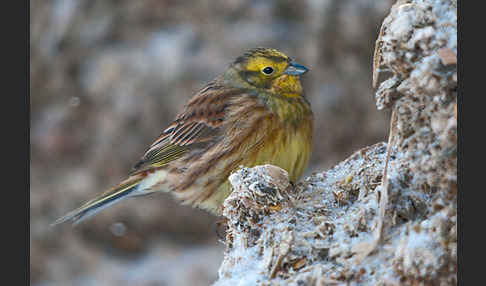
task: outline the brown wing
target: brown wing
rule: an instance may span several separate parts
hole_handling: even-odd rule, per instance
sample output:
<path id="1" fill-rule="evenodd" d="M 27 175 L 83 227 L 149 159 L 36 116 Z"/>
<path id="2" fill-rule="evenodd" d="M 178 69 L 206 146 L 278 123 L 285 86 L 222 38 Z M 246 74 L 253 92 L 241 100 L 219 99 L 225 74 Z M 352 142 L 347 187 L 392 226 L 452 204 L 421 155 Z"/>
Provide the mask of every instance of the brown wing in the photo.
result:
<path id="1" fill-rule="evenodd" d="M 138 173 L 150 169 L 163 166 L 180 157 L 191 150 L 204 148 L 222 134 L 226 109 L 228 105 L 228 101 L 230 97 L 239 94 L 241 91 L 237 89 L 224 87 L 219 80 L 214 80 L 207 85 L 196 94 L 188 103 L 185 107 L 184 111 L 177 116 L 170 126 L 163 131 L 160 137 L 155 140 L 139 162 L 133 168 L 132 173 Z"/>

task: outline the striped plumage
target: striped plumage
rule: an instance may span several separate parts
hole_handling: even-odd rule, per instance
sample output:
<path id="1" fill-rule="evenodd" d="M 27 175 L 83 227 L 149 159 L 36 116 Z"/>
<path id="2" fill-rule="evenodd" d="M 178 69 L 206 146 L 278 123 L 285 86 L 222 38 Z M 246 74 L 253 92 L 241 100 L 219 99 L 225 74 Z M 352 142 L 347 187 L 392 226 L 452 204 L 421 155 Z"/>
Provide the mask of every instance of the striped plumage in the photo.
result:
<path id="1" fill-rule="evenodd" d="M 129 177 L 118 185 L 57 220 L 55 224 L 70 220 L 79 222 L 93 215 L 102 209 L 124 198 L 151 193 L 156 191 L 169 192 L 182 203 L 205 209 L 215 214 L 219 214 L 222 203 L 231 190 L 227 179 L 231 172 L 242 166 L 250 167 L 263 164 L 273 164 L 288 171 L 290 179 L 295 182 L 303 173 L 308 163 L 311 148 L 313 121 L 310 105 L 303 95 L 299 77 L 308 70 L 304 67 L 296 64 L 288 57 L 275 49 L 257 48 L 249 51 L 234 61 L 226 71 L 201 89 L 186 105 L 184 109 L 153 143 L 133 169 Z"/>

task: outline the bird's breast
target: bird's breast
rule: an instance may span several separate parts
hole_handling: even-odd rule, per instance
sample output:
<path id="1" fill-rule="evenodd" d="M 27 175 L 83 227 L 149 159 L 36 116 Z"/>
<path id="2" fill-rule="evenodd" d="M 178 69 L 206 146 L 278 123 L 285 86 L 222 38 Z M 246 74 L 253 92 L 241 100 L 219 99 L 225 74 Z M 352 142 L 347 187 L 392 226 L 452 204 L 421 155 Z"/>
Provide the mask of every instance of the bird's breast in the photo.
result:
<path id="1" fill-rule="evenodd" d="M 303 122 L 297 126 L 301 128 L 296 128 L 294 124 L 287 123 L 284 127 L 271 130 L 267 130 L 268 137 L 259 150 L 255 150 L 256 155 L 248 157 L 252 160 L 254 157 L 254 162 L 248 162 L 247 165 L 256 166 L 256 165 L 271 164 L 280 167 L 289 173 L 289 179 L 294 182 L 296 182 L 304 172 L 309 160 L 311 150 L 312 132 L 311 126 Z"/>

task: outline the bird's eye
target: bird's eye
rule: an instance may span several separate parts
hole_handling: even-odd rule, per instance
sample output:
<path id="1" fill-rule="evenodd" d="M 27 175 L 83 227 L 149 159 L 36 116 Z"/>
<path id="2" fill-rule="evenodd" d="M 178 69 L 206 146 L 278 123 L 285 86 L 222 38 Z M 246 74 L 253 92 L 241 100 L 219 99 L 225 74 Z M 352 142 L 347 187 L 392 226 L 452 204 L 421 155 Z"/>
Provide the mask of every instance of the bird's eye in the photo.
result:
<path id="1" fill-rule="evenodd" d="M 266 66 L 268 67 L 265 67 L 262 71 L 264 74 L 269 75 L 273 73 L 274 69 L 272 67 Z"/>

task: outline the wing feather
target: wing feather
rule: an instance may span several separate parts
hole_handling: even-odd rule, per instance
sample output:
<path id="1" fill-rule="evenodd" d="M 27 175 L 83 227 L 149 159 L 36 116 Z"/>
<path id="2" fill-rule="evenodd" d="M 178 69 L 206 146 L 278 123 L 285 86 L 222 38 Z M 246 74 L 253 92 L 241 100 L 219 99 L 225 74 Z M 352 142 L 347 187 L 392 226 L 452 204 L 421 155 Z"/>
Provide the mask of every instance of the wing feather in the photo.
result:
<path id="1" fill-rule="evenodd" d="M 180 114 L 176 118 L 151 145 L 142 158 L 133 168 L 132 174 L 134 174 L 157 167 L 161 167 L 179 158 L 191 150 L 204 148 L 206 146 L 223 132 L 225 112 L 228 105 L 228 98 L 245 92 L 243 90 L 225 87 L 221 84 L 221 80 L 216 79 L 200 90 L 188 103 Z"/>

